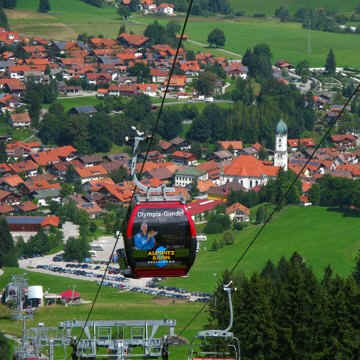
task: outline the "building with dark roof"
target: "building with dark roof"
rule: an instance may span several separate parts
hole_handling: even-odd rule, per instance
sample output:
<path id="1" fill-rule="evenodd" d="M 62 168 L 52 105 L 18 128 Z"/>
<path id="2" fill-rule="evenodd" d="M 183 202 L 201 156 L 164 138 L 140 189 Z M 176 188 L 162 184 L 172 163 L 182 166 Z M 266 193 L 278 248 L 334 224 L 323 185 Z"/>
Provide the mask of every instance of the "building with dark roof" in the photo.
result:
<path id="1" fill-rule="evenodd" d="M 86 105 L 84 106 L 80 106 L 74 107 L 69 110 L 69 114 L 76 115 L 83 114 L 92 116 L 90 115 L 92 115 L 96 113 L 97 111 L 95 107 L 90 105 Z"/>

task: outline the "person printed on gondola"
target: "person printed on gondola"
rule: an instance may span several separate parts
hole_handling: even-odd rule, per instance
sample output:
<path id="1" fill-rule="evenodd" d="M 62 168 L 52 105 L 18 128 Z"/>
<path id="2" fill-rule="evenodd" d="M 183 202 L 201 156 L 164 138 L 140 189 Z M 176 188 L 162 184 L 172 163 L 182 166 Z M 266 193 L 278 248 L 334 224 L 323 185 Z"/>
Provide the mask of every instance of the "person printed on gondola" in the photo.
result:
<path id="1" fill-rule="evenodd" d="M 154 248 L 155 246 L 155 240 L 154 236 L 158 233 L 156 231 L 152 230 L 148 230 L 148 226 L 145 222 L 141 224 L 140 232 L 137 233 L 134 237 L 134 244 L 136 249 L 141 250 L 150 250 Z"/>

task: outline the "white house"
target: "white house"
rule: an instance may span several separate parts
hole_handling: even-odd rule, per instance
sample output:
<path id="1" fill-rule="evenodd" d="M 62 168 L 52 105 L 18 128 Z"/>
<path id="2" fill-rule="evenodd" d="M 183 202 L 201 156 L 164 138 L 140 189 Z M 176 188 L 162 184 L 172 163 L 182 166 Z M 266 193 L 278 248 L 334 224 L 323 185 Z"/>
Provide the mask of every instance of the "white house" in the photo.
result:
<path id="1" fill-rule="evenodd" d="M 269 179 L 276 177 L 280 168 L 272 165 L 267 162 L 260 160 L 251 155 L 241 155 L 235 158 L 234 158 L 230 165 L 226 166 L 223 173 L 220 178 L 219 184 L 222 185 L 228 182 L 237 182 L 243 187 L 248 190 L 250 190 L 258 186 L 266 185 Z"/>
<path id="2" fill-rule="evenodd" d="M 230 206 L 226 208 L 226 214 L 230 216 L 231 221 L 236 222 L 249 222 L 250 220 L 250 209 L 243 205 L 239 203 L 235 203 Z"/>
<path id="3" fill-rule="evenodd" d="M 208 173 L 200 170 L 193 167 L 184 167 L 176 171 L 175 178 L 175 186 L 178 187 L 186 187 L 198 180 L 208 180 Z"/>
<path id="4" fill-rule="evenodd" d="M 167 3 L 163 3 L 159 5 L 158 10 L 159 13 L 162 14 L 170 16 L 174 15 L 174 5 L 172 4 Z"/>

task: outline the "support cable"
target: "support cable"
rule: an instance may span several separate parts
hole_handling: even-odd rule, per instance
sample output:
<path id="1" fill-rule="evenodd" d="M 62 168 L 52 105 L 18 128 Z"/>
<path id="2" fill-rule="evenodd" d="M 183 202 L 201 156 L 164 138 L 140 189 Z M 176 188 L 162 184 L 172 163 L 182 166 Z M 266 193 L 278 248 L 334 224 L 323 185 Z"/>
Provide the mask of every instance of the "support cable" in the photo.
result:
<path id="1" fill-rule="evenodd" d="M 173 61 L 164 93 L 162 99 L 160 107 L 154 126 L 152 130 L 152 135 L 149 140 L 146 152 L 141 168 L 139 177 L 141 178 L 149 153 L 153 144 L 154 135 L 157 131 L 163 111 L 166 98 L 170 85 L 172 76 L 173 76 L 184 37 L 185 32 L 191 12 L 194 0 L 189 0 L 189 3 L 182 29 Z M 107 273 L 112 260 L 121 235 L 121 230 L 116 235 L 116 240 L 108 261 L 102 277 L 93 300 L 80 334 L 76 341 L 76 347 L 81 340 L 83 336 L 88 323 L 93 312 Z M 121 229 L 123 227 L 129 215 L 130 206 L 122 223 Z M 131 202 L 133 201 L 137 188 L 135 185 L 131 198 Z"/>
<path id="2" fill-rule="evenodd" d="M 232 267 L 230 271 L 230 275 L 232 275 L 241 262 L 245 257 L 262 233 L 267 225 L 271 220 L 276 212 L 280 210 L 283 200 L 287 198 L 291 190 L 298 180 L 308 165 L 312 160 L 324 141 L 329 135 L 339 120 L 343 115 L 347 107 L 351 102 L 355 96 L 360 90 L 360 84 L 359 84 L 345 103 L 342 108 L 338 115 L 329 125 L 326 131 L 316 146 L 308 159 L 304 164 L 301 169 L 297 174 L 295 178 L 289 186 L 284 194 L 280 198 L 278 202 L 259 230 L 255 234 L 255 235 L 246 248 Z M 200 309 L 190 320 L 184 327 L 181 331 L 179 335 L 181 336 L 205 309 L 208 306 L 205 303 Z"/>

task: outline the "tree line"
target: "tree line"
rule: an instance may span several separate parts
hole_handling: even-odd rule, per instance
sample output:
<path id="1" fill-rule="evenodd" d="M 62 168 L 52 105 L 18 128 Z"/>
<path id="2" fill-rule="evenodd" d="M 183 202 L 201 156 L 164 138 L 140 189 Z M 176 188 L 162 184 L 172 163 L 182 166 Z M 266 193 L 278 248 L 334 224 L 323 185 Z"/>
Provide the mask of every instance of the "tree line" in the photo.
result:
<path id="1" fill-rule="evenodd" d="M 300 8 L 292 14 L 286 6 L 281 6 L 275 10 L 274 16 L 279 18 L 281 22 L 293 21 L 300 22 L 304 28 L 308 29 L 332 32 L 346 32 L 353 33 L 349 26 L 345 26 L 345 29 L 339 26 L 344 25 L 349 21 L 358 21 L 358 9 L 355 9 L 355 13 L 350 16 L 346 14 L 337 12 L 333 10 L 322 8 L 315 9 L 311 8 Z M 360 29 L 358 26 L 355 33 L 360 33 Z"/>
<path id="2" fill-rule="evenodd" d="M 280 118 L 284 119 L 288 126 L 290 138 L 299 138 L 304 131 L 312 131 L 316 117 L 315 113 L 310 104 L 306 96 L 300 94 L 298 90 L 292 86 L 288 86 L 280 83 L 274 79 L 270 79 L 264 82 L 259 96 L 255 99 L 254 92 L 250 83 L 246 81 L 239 79 L 236 84 L 236 88 L 231 95 L 236 102 L 231 109 L 226 109 L 214 104 L 209 104 L 195 118 L 187 135 L 188 139 L 194 141 L 214 143 L 219 140 L 242 140 L 246 144 L 252 144 L 258 142 L 262 143 L 266 148 L 273 148 L 274 144 L 274 137 L 276 125 Z"/>
<path id="3" fill-rule="evenodd" d="M 222 14 L 226 15 L 231 13 L 232 9 L 229 0 L 198 0 L 194 1 L 191 14 L 198 16 L 206 16 L 212 14 Z M 186 12 L 188 8 L 188 2 L 185 0 L 170 0 L 167 2 L 174 4 L 176 12 Z"/>
<path id="4" fill-rule="evenodd" d="M 334 207 L 339 207 L 343 209 L 348 209 L 352 207 L 358 210 L 360 209 L 360 180 L 356 180 L 338 177 L 333 177 L 329 175 L 325 175 L 318 180 L 317 183 L 313 184 L 308 192 L 309 200 L 315 205 Z"/>
<path id="5" fill-rule="evenodd" d="M 311 268 L 298 253 L 294 253 L 288 261 L 283 256 L 276 265 L 269 260 L 260 273 L 255 273 L 250 276 L 239 274 L 231 276 L 226 271 L 209 304 L 209 313 L 210 319 L 207 328 L 223 329 L 227 326 L 229 317 L 227 297 L 223 290 L 223 284 L 233 279 L 233 287 L 237 289 L 233 293 L 234 315 L 234 335 L 240 339 L 242 359 L 266 359 L 270 360 L 287 359 L 316 359 L 320 360 L 337 359 L 358 359 L 360 355 L 359 339 L 360 335 L 360 320 L 358 316 L 359 309 L 360 287 L 356 280 L 357 272 L 345 278 L 333 274 L 330 265 L 326 268 L 321 279 L 317 278 Z"/>

